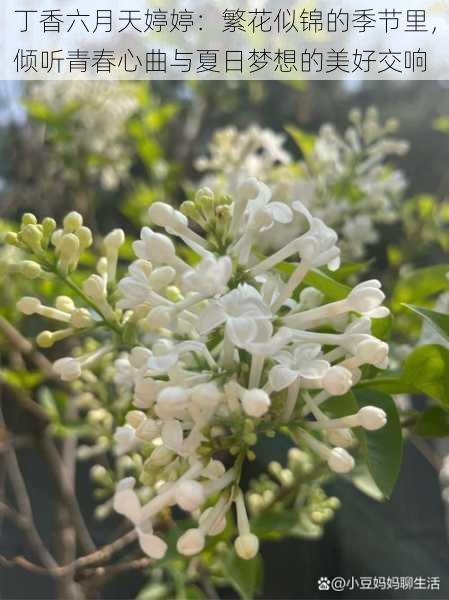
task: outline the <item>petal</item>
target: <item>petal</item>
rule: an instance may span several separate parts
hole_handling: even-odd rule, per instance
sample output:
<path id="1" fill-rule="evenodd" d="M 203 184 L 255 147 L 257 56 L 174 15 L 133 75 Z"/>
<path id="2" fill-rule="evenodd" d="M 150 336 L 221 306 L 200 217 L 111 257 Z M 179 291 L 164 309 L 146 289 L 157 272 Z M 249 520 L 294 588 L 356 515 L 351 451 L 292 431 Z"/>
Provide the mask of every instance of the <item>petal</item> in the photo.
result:
<path id="1" fill-rule="evenodd" d="M 161 437 L 163 442 L 166 447 L 177 452 L 180 450 L 183 442 L 183 431 L 181 423 L 177 420 L 170 420 L 172 421 L 165 422 L 162 428 Z"/>
<path id="2" fill-rule="evenodd" d="M 320 379 L 327 372 L 331 365 L 326 361 L 322 360 L 314 360 L 299 366 L 298 371 L 301 376 L 307 379 Z"/>
<path id="3" fill-rule="evenodd" d="M 226 315 L 224 310 L 220 303 L 216 301 L 212 300 L 208 304 L 204 311 L 200 314 L 196 325 L 197 329 L 200 334 L 204 334 L 208 333 L 219 326 L 224 323 L 226 319 Z"/>
<path id="4" fill-rule="evenodd" d="M 113 500 L 113 507 L 116 512 L 123 515 L 135 524 L 140 520 L 141 512 L 141 506 L 137 495 L 133 489 L 127 489 L 121 490 L 119 489 L 115 494 Z"/>
<path id="5" fill-rule="evenodd" d="M 230 318 L 226 323 L 226 333 L 234 344 L 241 348 L 246 344 L 254 339 L 257 334 L 257 327 L 255 321 L 252 319 L 244 317 L 238 317 L 234 318 Z"/>
<path id="6" fill-rule="evenodd" d="M 269 381 L 272 387 L 275 391 L 279 391 L 288 387 L 295 382 L 298 377 L 298 373 L 284 366 L 279 365 L 272 368 L 269 374 Z"/>
<path id="7" fill-rule="evenodd" d="M 278 222 L 282 224 L 287 224 L 291 222 L 293 218 L 293 213 L 289 206 L 283 203 L 279 202 L 273 202 L 269 205 L 274 219 Z"/>

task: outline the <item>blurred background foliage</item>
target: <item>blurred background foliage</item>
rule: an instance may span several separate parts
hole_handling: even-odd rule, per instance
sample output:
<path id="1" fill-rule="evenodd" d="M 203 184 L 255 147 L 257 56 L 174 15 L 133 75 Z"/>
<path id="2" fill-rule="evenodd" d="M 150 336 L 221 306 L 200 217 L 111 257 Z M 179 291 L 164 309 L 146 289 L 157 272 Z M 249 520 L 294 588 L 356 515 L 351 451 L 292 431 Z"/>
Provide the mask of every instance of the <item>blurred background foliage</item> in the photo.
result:
<path id="1" fill-rule="evenodd" d="M 330 122 L 344 132 L 351 108 L 377 106 L 382 120 L 399 119 L 397 137 L 410 143 L 409 153 L 391 158 L 392 167 L 402 170 L 408 183 L 396 222 L 379 224 L 379 238 L 367 247 L 368 262 L 348 269 L 346 277 L 361 270 L 365 278 L 373 275 L 381 279 L 395 315 L 393 335 L 398 342 L 409 347 L 417 343 L 422 333 L 421 319 L 403 307 L 403 302 L 431 308 L 449 288 L 449 174 L 449 86 L 444 82 L 316 82 L 283 84 L 275 82 L 202 82 L 114 83 L 33 83 L 23 87 L 2 87 L 0 132 L 0 235 L 13 227 L 24 211 L 30 210 L 40 218 L 50 215 L 58 219 L 70 210 L 78 210 L 95 233 L 105 234 L 114 227 L 122 227 L 130 234 L 122 258 L 131 258 L 131 242 L 138 234 L 150 203 L 159 199 L 180 205 L 203 177 L 196 167 L 198 159 L 208 154 L 208 147 L 217 129 L 231 125 L 241 131 L 255 124 L 285 135 L 285 148 L 298 160 L 304 158 L 323 124 Z M 440 467 L 432 444 L 418 450 L 407 444 L 402 474 L 390 504 L 379 504 L 341 482 L 333 485 L 329 492 L 343 499 L 343 509 L 319 542 L 291 541 L 279 548 L 274 541 L 265 545 L 265 598 L 329 597 L 315 588 L 318 577 L 370 575 L 434 575 L 442 577 L 441 597 L 448 593 L 449 546 L 444 524 L 446 519 L 435 467 Z M 8 266 L 15 261 L 14 251 L 0 246 L 0 314 L 33 336 L 33 320 L 23 321 L 15 309 L 15 300 L 37 286 L 16 274 L 5 279 Z M 27 366 L 1 337 L 2 381 L 12 388 L 38 390 L 47 411 L 63 410 L 53 398 L 45 398 L 40 372 Z M 32 574 L 18 586 L 10 572 L 5 577 L 5 597 L 50 597 L 51 583 L 40 580 L 36 588 Z M 26 450 L 24 462 L 31 494 L 36 496 L 37 510 L 48 511 L 53 492 L 42 496 L 40 475 L 42 464 Z M 107 597 L 135 597 L 144 580 L 132 574 L 106 590 Z M 81 504 L 86 507 L 86 515 L 94 512 L 86 467 L 78 473 Z M 8 406 L 6 418 L 16 432 L 26 434 L 31 425 L 23 421 L 20 413 Z M 142 600 L 167 597 L 168 588 L 155 581 L 138 596 Z M 37 284 L 40 295 L 52 298 L 63 292 L 55 282 L 42 280 Z M 92 264 L 95 256 L 87 252 L 83 258 L 85 265 Z M 5 536 L 6 548 L 21 544 Z M 99 540 L 105 534 L 92 522 Z M 411 591 L 402 597 L 423 597 Z M 401 359 L 401 345 L 396 346 L 396 356 Z"/>

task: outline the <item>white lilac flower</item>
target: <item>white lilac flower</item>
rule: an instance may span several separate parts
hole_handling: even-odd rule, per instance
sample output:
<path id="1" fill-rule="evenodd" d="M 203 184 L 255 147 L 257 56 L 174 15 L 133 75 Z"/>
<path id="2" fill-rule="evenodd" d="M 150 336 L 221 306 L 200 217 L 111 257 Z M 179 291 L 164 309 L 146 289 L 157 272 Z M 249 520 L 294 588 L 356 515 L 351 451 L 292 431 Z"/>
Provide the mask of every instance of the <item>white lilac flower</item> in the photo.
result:
<path id="1" fill-rule="evenodd" d="M 368 246 L 377 242 L 379 225 L 396 221 L 399 215 L 399 203 L 407 184 L 403 173 L 389 164 L 389 157 L 402 156 L 407 150 L 407 144 L 392 137 L 398 126 L 393 120 L 382 123 L 376 110 L 371 107 L 364 116 L 358 109 L 349 113 L 350 127 L 341 135 L 332 125 L 324 125 L 320 130 L 310 151 L 302 161 L 298 161 L 283 147 L 285 139 L 278 134 L 252 126 L 240 131 L 233 127 L 220 130 L 215 133 L 209 147 L 209 157 L 201 157 L 196 164 L 197 169 L 204 174 L 203 184 L 230 194 L 248 176 L 257 178 L 271 187 L 274 202 L 290 207 L 293 200 L 298 199 L 318 218 L 341 233 L 341 251 L 347 259 L 363 259 Z M 270 230 L 270 236 L 261 236 L 258 241 L 261 248 L 279 249 L 294 237 L 302 223 L 297 214 L 289 223 L 274 223 Z"/>
<path id="2" fill-rule="evenodd" d="M 306 282 L 311 271 L 318 280 L 320 268 L 337 269 L 341 260 L 337 234 L 295 197 L 287 208 L 276 204 L 268 187 L 253 178 L 239 183 L 234 200 L 204 190 L 183 208 L 199 218 L 196 225 L 171 206 L 158 202 L 150 207 L 151 223 L 163 231 L 143 227 L 140 239 L 132 244 L 136 258 L 115 288 L 117 249 L 124 237 L 117 230 L 107 237 L 107 257 L 82 286 L 92 312 L 93 324 L 112 327 L 120 350 L 112 369 L 119 402 L 128 402 L 127 415 L 114 434 L 117 455 L 131 454 L 133 468 L 139 472 L 139 486 L 128 477 L 117 485 L 113 507 L 133 523 L 143 552 L 155 559 L 163 557 L 167 543 L 155 532 L 173 506 L 188 512 L 196 523 L 177 540 L 177 550 L 188 557 L 203 551 L 209 536 L 222 532 L 229 511 L 235 505 L 238 534 L 234 544 L 238 556 L 250 560 L 258 551 L 259 541 L 250 529 L 240 478 L 245 459 L 254 459 L 258 437 L 280 429 L 332 471 L 345 474 L 351 471 L 356 463 L 349 451 L 358 440 L 351 430 L 361 427 L 372 432 L 386 424 L 386 414 L 381 408 L 369 406 L 338 420 L 326 413 L 326 399 L 344 395 L 359 381 L 364 364 L 386 369 L 389 345 L 372 335 L 372 320 L 388 316 L 380 281 L 370 280 L 354 286 L 343 299 L 328 302 L 324 293 Z M 114 348 L 108 343 L 75 357 L 67 356 L 55 362 L 54 370 L 65 382 L 79 379 L 95 381 L 94 366 Z M 26 297 L 17 305 L 23 313 L 51 319 L 73 330 L 73 315 L 78 309 L 63 296 L 54 307 L 45 307 L 38 298 Z M 277 250 L 267 252 L 258 240 L 276 224 L 289 227 L 294 212 L 302 222 L 296 234 Z M 41 244 L 41 229 L 30 224 L 21 238 L 34 246 Z M 55 245 L 73 229 L 79 232 L 80 218 L 72 214 L 55 240 Z M 183 257 L 194 253 L 196 259 L 193 268 Z M 67 336 L 66 328 L 53 335 Z"/>

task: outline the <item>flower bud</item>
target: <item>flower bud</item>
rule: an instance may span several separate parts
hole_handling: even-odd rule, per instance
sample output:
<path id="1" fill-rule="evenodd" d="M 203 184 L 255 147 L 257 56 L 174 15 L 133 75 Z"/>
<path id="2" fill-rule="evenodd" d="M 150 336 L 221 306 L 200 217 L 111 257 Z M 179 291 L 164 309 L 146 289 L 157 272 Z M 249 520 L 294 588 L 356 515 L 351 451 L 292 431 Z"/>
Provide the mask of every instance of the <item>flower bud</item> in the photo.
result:
<path id="1" fill-rule="evenodd" d="M 379 307 L 385 298 L 385 294 L 379 288 L 381 283 L 373 279 L 373 281 L 363 283 L 355 287 L 351 292 L 347 298 L 347 301 L 351 308 L 354 312 L 365 313 L 369 312 Z"/>
<path id="2" fill-rule="evenodd" d="M 223 516 L 214 521 L 212 525 L 208 528 L 207 533 L 210 536 L 215 536 L 219 535 L 223 532 L 226 527 L 226 518 Z M 199 519 L 199 524 L 202 529 L 208 520 L 210 516 L 211 512 L 215 507 L 208 507 L 201 515 Z"/>
<path id="3" fill-rule="evenodd" d="M 388 353 L 389 349 L 388 344 L 373 337 L 369 337 L 358 344 L 356 350 L 356 356 L 364 363 L 373 365 L 380 368 L 385 368 L 387 364 L 385 364 L 388 359 Z"/>
<path id="4" fill-rule="evenodd" d="M 216 407 L 220 402 L 223 396 L 222 392 L 220 391 L 215 383 L 210 382 L 208 383 L 200 384 L 194 387 L 191 391 L 191 400 L 198 408 L 206 410 Z"/>
<path id="5" fill-rule="evenodd" d="M 42 224 L 43 231 L 44 237 L 47 241 L 50 239 L 57 226 L 56 222 L 53 218 L 47 217 L 43 219 Z"/>
<path id="6" fill-rule="evenodd" d="M 16 233 L 12 232 L 7 232 L 4 238 L 4 242 L 5 244 L 17 246 L 19 243 L 18 235 Z"/>
<path id="7" fill-rule="evenodd" d="M 340 429 L 331 429 L 326 432 L 326 437 L 330 444 L 343 448 L 347 448 L 351 447 L 354 443 L 354 437 L 349 429 L 342 428 Z"/>
<path id="8" fill-rule="evenodd" d="M 54 371 L 60 376 L 63 381 L 73 381 L 77 379 L 81 376 L 82 372 L 81 366 L 78 360 L 70 357 L 66 357 L 56 361 L 53 365 Z"/>
<path id="9" fill-rule="evenodd" d="M 69 233 L 70 234 L 65 234 L 61 237 L 57 247 L 59 256 L 58 266 L 63 269 L 66 270 L 76 265 L 79 258 L 80 244 L 78 237 L 76 235 Z"/>
<path id="10" fill-rule="evenodd" d="M 201 506 L 205 500 L 205 494 L 202 485 L 196 481 L 192 480 L 184 480 L 176 486 L 175 497 L 176 502 L 180 508 L 188 512 L 192 512 Z"/>
<path id="11" fill-rule="evenodd" d="M 87 227 L 81 227 L 80 229 L 76 231 L 76 235 L 79 241 L 81 250 L 84 250 L 88 248 L 92 245 L 93 241 L 93 238 L 91 230 Z"/>
<path id="12" fill-rule="evenodd" d="M 83 223 L 83 218 L 81 214 L 75 211 L 72 211 L 66 215 L 63 221 L 64 232 L 74 232 L 78 230 L 82 227 Z"/>
<path id="13" fill-rule="evenodd" d="M 146 366 L 148 361 L 152 357 L 152 352 L 148 349 L 141 346 L 137 346 L 132 349 L 129 357 L 129 361 L 132 366 L 137 369 L 140 369 Z"/>
<path id="14" fill-rule="evenodd" d="M 87 309 L 83 308 L 73 310 L 70 320 L 71 325 L 76 329 L 82 329 L 90 327 L 94 325 L 95 321 Z"/>
<path id="15" fill-rule="evenodd" d="M 160 393 L 157 400 L 155 411 L 158 417 L 164 420 L 167 419 L 175 418 L 187 408 L 189 399 L 189 394 L 187 390 L 181 387 L 170 386 L 163 389 Z"/>
<path id="16" fill-rule="evenodd" d="M 160 436 L 160 427 L 156 421 L 152 419 L 147 418 L 141 421 L 137 428 L 136 432 L 136 436 L 141 440 L 145 442 L 150 442 L 156 438 Z M 132 411 L 135 412 L 140 412 L 138 411 Z"/>
<path id="17" fill-rule="evenodd" d="M 105 299 L 106 293 L 105 285 L 105 281 L 100 275 L 92 274 L 88 279 L 84 281 L 83 286 L 83 290 L 89 298 L 95 301 L 100 301 Z"/>
<path id="18" fill-rule="evenodd" d="M 151 255 L 150 260 L 153 260 L 162 263 L 166 262 L 170 264 L 176 256 L 175 248 L 173 243 L 170 238 L 162 234 L 154 233 L 151 240 Z"/>
<path id="19" fill-rule="evenodd" d="M 55 301 L 55 307 L 59 310 L 63 311 L 64 312 L 70 313 L 75 309 L 75 305 L 73 301 L 70 297 L 66 296 L 58 296 Z"/>
<path id="20" fill-rule="evenodd" d="M 164 446 L 157 446 L 153 451 L 150 456 L 145 463 L 144 468 L 159 468 L 167 466 L 174 458 L 174 453 L 170 450 Z"/>
<path id="21" fill-rule="evenodd" d="M 203 533 L 200 529 L 195 529 L 193 528 L 186 531 L 178 540 L 177 545 L 177 549 L 180 554 L 187 556 L 191 556 L 200 553 L 204 549 L 205 543 L 205 537 Z"/>
<path id="22" fill-rule="evenodd" d="M 154 202 L 150 207 L 148 211 L 149 216 L 152 222 L 157 225 L 161 227 L 172 227 L 179 222 L 176 218 L 176 212 L 174 208 L 167 203 L 159 202 Z"/>
<path id="23" fill-rule="evenodd" d="M 234 545 L 237 554 L 241 559 L 248 560 L 253 558 L 257 555 L 259 548 L 259 540 L 256 535 L 250 533 L 246 533 L 248 534 L 241 535 L 236 538 Z"/>
<path id="24" fill-rule="evenodd" d="M 29 279 L 35 279 L 41 276 L 43 272 L 41 266 L 37 262 L 26 260 L 19 263 L 20 273 L 25 277 Z"/>
<path id="25" fill-rule="evenodd" d="M 169 266 L 164 266 L 156 269 L 152 272 L 148 279 L 149 285 L 156 290 L 165 288 L 172 283 L 176 275 L 176 270 Z"/>
<path id="26" fill-rule="evenodd" d="M 346 368 L 336 365 L 327 370 L 327 371 L 323 377 L 322 382 L 323 388 L 330 394 L 334 396 L 340 396 L 345 394 L 350 390 L 353 383 L 351 372 Z"/>
<path id="27" fill-rule="evenodd" d="M 161 388 L 161 384 L 157 381 L 151 378 L 146 378 L 142 379 L 139 379 L 136 384 L 134 390 L 134 404 L 140 408 L 149 408 L 154 403 Z"/>
<path id="28" fill-rule="evenodd" d="M 128 412 L 126 416 L 126 422 L 131 425 L 134 429 L 137 429 L 146 419 L 147 418 L 145 414 L 141 411 L 135 410 L 131 410 L 133 411 Z"/>
<path id="29" fill-rule="evenodd" d="M 140 546 L 142 550 L 146 555 L 155 560 L 159 560 L 163 558 L 167 551 L 167 545 L 164 540 L 157 536 L 152 534 L 144 533 L 139 532 L 139 536 L 138 537 Z"/>
<path id="30" fill-rule="evenodd" d="M 53 346 L 54 342 L 52 332 L 48 331 L 43 331 L 37 336 L 36 341 L 37 345 L 42 348 L 49 348 Z"/>
<path id="31" fill-rule="evenodd" d="M 357 414 L 358 419 L 361 427 L 369 431 L 374 431 L 379 429 L 385 426 L 387 421 L 387 416 L 384 410 L 374 406 L 366 406 L 361 408 Z"/>
<path id="32" fill-rule="evenodd" d="M 104 239 L 104 245 L 107 251 L 111 250 L 117 252 L 120 247 L 124 244 L 125 240 L 125 235 L 123 229 L 113 229 Z"/>
<path id="33" fill-rule="evenodd" d="M 42 247 L 43 232 L 38 225 L 30 225 L 25 226 L 18 235 L 19 240 L 27 245 L 33 252 L 37 252 L 41 251 Z"/>
<path id="34" fill-rule="evenodd" d="M 270 407 L 271 403 L 269 396 L 264 390 L 258 389 L 253 389 L 251 390 L 245 390 L 241 398 L 243 408 L 246 414 L 252 417 L 258 418 L 266 414 Z"/>
<path id="35" fill-rule="evenodd" d="M 17 302 L 16 306 L 18 310 L 24 314 L 29 316 L 34 314 L 38 312 L 42 305 L 40 300 L 38 298 L 30 297 L 23 297 Z"/>
<path id="36" fill-rule="evenodd" d="M 31 213 L 24 213 L 22 217 L 22 224 L 25 225 L 34 225 L 38 223 L 37 219 L 35 215 Z"/>
<path id="37" fill-rule="evenodd" d="M 345 449 L 337 447 L 331 450 L 328 457 L 328 465 L 331 470 L 337 473 L 344 474 L 349 472 L 353 469 L 355 464 L 353 458 Z"/>

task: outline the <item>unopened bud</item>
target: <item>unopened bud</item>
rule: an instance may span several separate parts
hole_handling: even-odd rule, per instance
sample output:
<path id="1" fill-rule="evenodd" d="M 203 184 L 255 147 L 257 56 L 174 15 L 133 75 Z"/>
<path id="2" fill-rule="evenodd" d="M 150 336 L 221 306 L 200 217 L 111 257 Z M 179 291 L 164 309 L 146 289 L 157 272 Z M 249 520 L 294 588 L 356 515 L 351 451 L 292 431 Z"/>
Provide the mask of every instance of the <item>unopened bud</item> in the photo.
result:
<path id="1" fill-rule="evenodd" d="M 80 229 L 83 225 L 83 218 L 81 214 L 75 211 L 73 211 L 66 215 L 63 221 L 64 232 L 74 232 Z"/>
<path id="2" fill-rule="evenodd" d="M 269 396 L 264 390 L 258 389 L 254 389 L 250 390 L 246 390 L 243 394 L 241 398 L 242 405 L 245 413 L 252 417 L 259 418 L 263 416 L 269 410 L 271 403 Z"/>
<path id="3" fill-rule="evenodd" d="M 236 538 L 234 545 L 237 555 L 241 558 L 245 560 L 249 560 L 253 558 L 257 555 L 259 548 L 259 540 L 256 535 L 250 533 L 246 533 L 248 534 L 241 535 Z"/>

